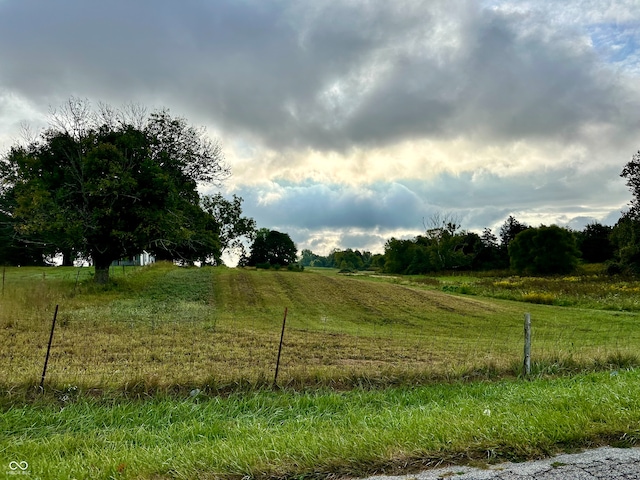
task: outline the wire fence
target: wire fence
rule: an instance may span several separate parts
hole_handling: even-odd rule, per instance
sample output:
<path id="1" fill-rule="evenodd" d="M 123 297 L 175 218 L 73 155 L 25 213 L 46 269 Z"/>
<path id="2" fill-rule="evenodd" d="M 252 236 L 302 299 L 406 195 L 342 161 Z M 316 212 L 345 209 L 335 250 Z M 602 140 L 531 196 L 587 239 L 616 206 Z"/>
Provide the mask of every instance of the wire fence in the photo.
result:
<path id="1" fill-rule="evenodd" d="M 278 331 L 249 324 L 239 331 L 234 324 L 212 326 L 207 320 L 156 324 L 154 318 L 119 320 L 100 325 L 88 318 L 77 318 L 61 313 L 53 338 L 47 378 L 57 384 L 81 384 L 97 386 L 147 384 L 168 385 L 237 382 L 264 382 L 274 375 L 278 349 Z M 455 377 L 490 371 L 517 373 L 523 360 L 523 319 L 514 319 L 511 325 L 487 331 L 487 337 L 470 339 L 458 336 L 436 337 L 410 335 L 392 326 L 376 328 L 374 333 L 343 335 L 329 331 L 307 331 L 292 327 L 285 331 L 280 378 L 284 383 L 291 380 L 337 382 L 350 378 L 407 378 L 420 376 Z M 580 340 L 568 332 L 539 327 L 533 318 L 532 362 L 549 370 L 625 358 L 635 355 L 638 339 L 622 334 L 610 345 L 592 339 Z M 3 333 L 1 383 L 6 384 L 28 382 L 32 383 L 39 378 L 45 358 L 48 322 L 43 320 L 39 328 L 27 332 Z"/>
<path id="2" fill-rule="evenodd" d="M 50 338 L 57 291 L 47 288 L 46 279 L 38 279 L 30 289 L 6 285 L 0 305 L 0 385 L 39 384 L 43 372 L 49 339 L 52 338 L 45 383 L 59 387 L 75 385 L 100 388 L 120 388 L 207 385 L 213 387 L 248 384 L 270 384 L 274 378 L 280 345 L 284 308 L 254 304 L 255 316 L 222 314 L 216 306 L 206 302 L 184 302 L 158 298 L 121 298 L 104 293 L 98 305 L 70 308 L 60 302 L 54 333 Z M 288 322 L 283 337 L 278 383 L 335 385 L 384 382 L 388 383 L 521 374 L 524 360 L 524 304 L 519 314 L 510 307 L 483 314 L 451 314 L 443 304 L 435 312 L 426 308 L 422 317 L 402 315 L 402 305 L 396 305 L 397 317 L 385 317 L 374 311 L 357 319 L 337 313 L 323 314 L 321 305 L 314 313 L 294 305 L 288 308 Z M 569 309 L 561 311 L 537 305 L 531 313 L 531 355 L 532 373 L 554 373 L 569 369 L 605 368 L 638 363 L 637 348 L 640 342 L 637 314 Z M 460 299 L 472 307 L 479 308 L 478 299 Z"/>

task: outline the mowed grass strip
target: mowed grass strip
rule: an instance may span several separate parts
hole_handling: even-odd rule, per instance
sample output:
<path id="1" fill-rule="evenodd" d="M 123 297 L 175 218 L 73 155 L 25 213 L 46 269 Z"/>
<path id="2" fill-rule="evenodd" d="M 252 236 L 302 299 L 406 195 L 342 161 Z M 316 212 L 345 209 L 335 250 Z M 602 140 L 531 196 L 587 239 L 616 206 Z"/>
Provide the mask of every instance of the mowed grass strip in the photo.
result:
<path id="1" fill-rule="evenodd" d="M 458 295 L 412 285 L 377 282 L 337 274 L 219 268 L 180 268 L 166 263 L 120 273 L 109 288 L 97 288 L 89 281 L 76 285 L 74 270 L 44 269 L 44 275 L 36 270 L 9 269 L 5 294 L 0 300 L 0 384 L 9 388 L 39 384 L 55 304 L 61 304 L 47 375 L 47 385 L 59 390 L 71 385 L 94 388 L 154 391 L 176 387 L 227 390 L 235 385 L 268 386 L 273 378 L 284 311 L 288 311 L 279 381 L 284 386 L 318 385 L 346 387 L 363 384 L 424 383 L 434 379 L 485 376 L 518 375 L 522 361 L 523 312 L 533 315 L 533 367 L 555 373 L 569 365 L 574 369 L 638 363 L 636 353 L 640 338 L 636 313 L 619 312 L 525 304 L 517 302 Z"/>
<path id="2" fill-rule="evenodd" d="M 359 476 L 383 472 L 409 472 L 436 464 L 476 461 L 522 460 L 551 454 L 557 451 L 610 443 L 632 446 L 640 437 L 640 373 L 636 371 L 594 373 L 553 379 L 469 383 L 375 390 L 289 392 L 285 391 L 263 391 L 219 397 L 192 394 L 181 398 L 164 396 L 132 401 L 122 397 L 94 399 L 81 392 L 69 392 L 55 400 L 49 397 L 33 404 L 11 406 L 0 413 L 0 472 L 12 462 L 28 462 L 30 476 L 43 479 L 76 478 L 106 479 L 111 478 L 284 478 L 341 475 Z"/>

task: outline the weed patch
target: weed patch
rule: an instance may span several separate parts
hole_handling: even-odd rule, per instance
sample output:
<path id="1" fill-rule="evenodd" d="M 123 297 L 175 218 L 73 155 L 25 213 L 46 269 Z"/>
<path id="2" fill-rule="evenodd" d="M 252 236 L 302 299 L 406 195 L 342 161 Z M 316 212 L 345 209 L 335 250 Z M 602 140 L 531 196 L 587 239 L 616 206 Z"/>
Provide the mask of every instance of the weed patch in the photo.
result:
<path id="1" fill-rule="evenodd" d="M 549 305 L 553 305 L 556 299 L 556 298 L 553 294 L 547 293 L 536 292 L 534 293 L 526 293 L 522 295 L 522 301 L 529 303 Z"/>

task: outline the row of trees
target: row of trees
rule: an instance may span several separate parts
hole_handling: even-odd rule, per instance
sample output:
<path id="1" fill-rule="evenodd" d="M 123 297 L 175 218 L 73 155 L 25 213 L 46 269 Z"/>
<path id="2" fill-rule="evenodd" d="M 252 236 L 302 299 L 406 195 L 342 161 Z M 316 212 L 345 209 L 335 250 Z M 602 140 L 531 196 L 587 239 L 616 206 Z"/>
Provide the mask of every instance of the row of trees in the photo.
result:
<path id="1" fill-rule="evenodd" d="M 588 225 L 581 231 L 574 231 L 553 225 L 534 228 L 510 216 L 500 228 L 499 237 L 487 228 L 480 234 L 461 230 L 457 223 L 446 218 L 436 217 L 424 235 L 420 235 L 412 239 L 390 239 L 385 243 L 385 254 L 374 254 L 370 252 L 348 249 L 343 251 L 335 250 L 326 256 L 320 256 L 307 249 L 302 251 L 300 263 L 305 266 L 330 267 L 345 270 L 360 270 L 373 269 L 402 274 L 419 274 L 448 270 L 494 270 L 510 268 L 519 272 L 536 274 L 567 273 L 575 269 L 579 260 L 589 263 L 609 262 L 613 271 L 621 271 L 616 261 L 616 239 L 621 227 L 614 228 L 595 223 Z"/>
<path id="2" fill-rule="evenodd" d="M 589 225 L 582 231 L 573 231 L 553 225 L 534 228 L 510 216 L 500 228 L 499 237 L 486 227 L 481 234 L 461 230 L 455 222 L 447 222 L 428 229 L 426 234 L 411 240 L 390 239 L 385 246 L 385 270 L 390 272 L 413 274 L 445 270 L 490 270 L 511 268 L 516 271 L 536 274 L 565 273 L 572 271 L 581 257 L 585 262 L 602 262 L 612 260 L 614 250 L 610 237 L 612 228 L 596 223 Z"/>
<path id="3" fill-rule="evenodd" d="M 378 254 L 373 254 L 367 251 L 362 252 L 358 250 L 347 249 L 342 251 L 338 250 L 333 250 L 328 256 L 322 256 L 315 254 L 310 249 L 303 249 L 299 261 L 302 266 L 319 267 L 338 268 L 342 270 L 357 270 L 380 269 L 384 266 L 384 255 Z"/>
<path id="4" fill-rule="evenodd" d="M 448 270 L 488 270 L 509 268 L 511 261 L 508 246 L 523 232 L 538 233 L 541 237 L 537 241 L 552 234 L 556 236 L 554 247 L 576 249 L 572 235 L 564 235 L 565 231 L 556 227 L 545 227 L 534 229 L 510 216 L 505 222 L 500 231 L 500 241 L 489 229 L 485 229 L 481 235 L 461 230 L 458 224 L 449 217 L 433 217 L 424 235 L 420 235 L 412 239 L 400 239 L 392 238 L 386 242 L 384 255 L 373 254 L 356 250 L 334 251 L 325 257 L 318 256 L 307 250 L 303 250 L 301 261 L 302 265 L 331 267 L 349 270 L 378 269 L 389 273 L 418 274 Z M 513 245 L 521 245 L 523 254 L 530 251 L 530 242 L 525 245 L 524 240 L 520 240 Z M 520 264 L 535 265 L 524 259 Z M 572 258 L 578 258 L 575 250 Z M 573 268 L 568 266 L 564 269 Z M 515 249 L 512 253 L 516 255 Z"/>
<path id="5" fill-rule="evenodd" d="M 587 263 L 605 263 L 610 273 L 640 274 L 640 152 L 636 152 L 621 173 L 632 194 L 629 211 L 625 212 L 614 227 L 606 226 L 596 222 L 588 225 L 581 231 L 572 230 L 554 225 L 533 227 L 519 221 L 513 215 L 507 218 L 496 236 L 488 227 L 480 234 L 462 230 L 457 220 L 450 215 L 434 215 L 425 226 L 425 233 L 412 239 L 402 239 L 392 238 L 386 242 L 383 255 L 357 250 L 335 250 L 326 256 L 315 255 L 311 250 L 303 250 L 300 261 L 303 266 L 331 267 L 346 270 L 378 269 L 389 273 L 410 274 L 421 274 L 446 270 L 496 270 L 511 269 L 519 273 L 538 274 L 568 273 L 574 270 L 580 261 Z"/>
<path id="6" fill-rule="evenodd" d="M 507 218 L 496 236 L 488 227 L 480 234 L 462 230 L 458 221 L 450 215 L 434 215 L 425 226 L 425 233 L 412 239 L 391 239 L 385 243 L 385 254 L 373 254 L 367 251 L 351 250 L 333 250 L 328 256 L 320 256 L 307 249 L 302 251 L 299 263 L 303 266 L 329 267 L 350 270 L 376 269 L 391 273 L 418 274 L 448 270 L 482 270 L 511 269 L 519 273 L 540 274 L 569 273 L 574 270 L 580 261 L 587 263 L 606 263 L 609 273 L 640 274 L 640 152 L 637 152 L 620 174 L 625 178 L 633 196 L 629 211 L 624 213 L 614 228 L 594 222 L 579 231 L 554 225 L 533 227 L 519 221 L 513 215 Z M 288 235 L 263 229 L 256 239 L 250 256 L 240 261 L 242 265 L 270 264 L 287 264 L 293 262 L 295 247 Z M 279 249 L 288 251 L 286 258 L 276 253 Z"/>
<path id="7" fill-rule="evenodd" d="M 425 233 L 412 239 L 400 239 L 392 238 L 386 242 L 384 255 L 374 255 L 356 250 L 334 251 L 326 257 L 319 256 L 308 250 L 303 250 L 301 260 L 302 265 L 333 267 L 348 269 L 380 269 L 389 273 L 418 274 L 448 270 L 489 270 L 510 268 L 519 273 L 541 274 L 567 273 L 573 271 L 580 261 L 588 263 L 606 263 L 609 273 L 640 274 L 640 152 L 636 152 L 621 173 L 632 194 L 629 211 L 625 212 L 615 226 L 611 227 L 595 223 L 589 224 L 581 232 L 553 225 L 534 228 L 510 216 L 501 227 L 497 237 L 488 227 L 480 234 L 463 230 L 455 219 L 448 215 L 435 215 L 425 227 Z"/>
<path id="8" fill-rule="evenodd" d="M 89 258 L 95 267 L 95 280 L 100 283 L 108 281 L 109 267 L 113 261 L 147 251 L 159 259 L 178 260 L 187 263 L 198 261 L 219 264 L 223 251 L 241 247 L 243 237 L 253 238 L 256 222 L 241 215 L 242 198 L 234 196 L 230 202 L 220 195 L 202 196 L 197 190 L 198 184 L 220 185 L 230 174 L 219 144 L 210 140 L 203 130 L 192 127 L 184 119 L 173 117 L 165 109 L 148 115 L 142 108 L 134 107 L 117 110 L 103 104 L 94 111 L 87 102 L 71 99 L 62 109 L 52 114 L 49 128 L 37 137 L 28 136 L 23 143 L 13 146 L 0 163 L 0 262 L 26 265 L 41 263 L 55 255 L 63 255 L 65 265 L 77 258 Z"/>

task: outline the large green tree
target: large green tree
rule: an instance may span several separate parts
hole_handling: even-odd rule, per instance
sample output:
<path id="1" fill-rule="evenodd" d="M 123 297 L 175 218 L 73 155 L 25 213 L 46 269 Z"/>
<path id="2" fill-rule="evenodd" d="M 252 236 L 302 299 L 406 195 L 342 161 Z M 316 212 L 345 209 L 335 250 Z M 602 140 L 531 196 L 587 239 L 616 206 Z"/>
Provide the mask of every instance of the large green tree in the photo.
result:
<path id="1" fill-rule="evenodd" d="M 582 259 L 586 262 L 593 263 L 602 263 L 611 260 L 614 255 L 614 247 L 611 240 L 612 227 L 603 225 L 597 222 L 588 224 L 581 232 L 576 232 L 577 245 L 581 252 Z"/>
<path id="2" fill-rule="evenodd" d="M 632 275 L 636 275 L 640 274 L 640 221 L 635 215 L 630 212 L 625 212 L 614 227 L 610 238 L 615 250 L 615 255 L 616 261 L 609 266 L 610 273 L 622 273 Z"/>
<path id="3" fill-rule="evenodd" d="M 476 244 L 478 248 L 476 250 L 477 253 L 474 259 L 474 269 L 481 270 L 491 270 L 505 268 L 508 266 L 508 258 L 505 263 L 504 257 L 499 244 L 498 243 L 498 239 L 495 234 L 493 234 L 490 228 L 484 228 L 481 236 L 480 237 L 480 244 Z"/>
<path id="4" fill-rule="evenodd" d="M 511 214 L 505 221 L 501 227 L 499 233 L 500 243 L 498 251 L 500 268 L 508 268 L 510 264 L 509 249 L 509 245 L 519 233 L 529 228 L 530 228 L 527 224 L 519 221 Z"/>
<path id="5" fill-rule="evenodd" d="M 535 228 L 529 228 L 520 232 L 509 244 L 509 254 L 512 268 L 518 272 L 533 274 L 556 274 L 569 273 L 576 268 L 580 254 L 575 242 L 574 234 L 566 229 L 552 225 Z"/>
<path id="6" fill-rule="evenodd" d="M 257 232 L 251 248 L 250 256 L 246 262 L 242 262 L 250 266 L 254 266 L 264 264 L 285 266 L 294 263 L 297 258 L 297 248 L 288 234 L 273 230 L 263 228 L 257 231 Z"/>
<path id="7" fill-rule="evenodd" d="M 1 186 L 0 207 L 10 216 L 17 234 L 34 239 L 58 252 L 70 251 L 91 258 L 96 270 L 95 281 L 102 283 L 108 281 L 109 267 L 114 260 L 149 250 L 158 255 L 190 261 L 219 253 L 220 244 L 214 229 L 215 219 L 201 208 L 197 186 L 199 182 L 221 182 L 228 174 L 219 145 L 209 140 L 204 131 L 188 125 L 184 119 L 173 117 L 165 110 L 146 115 L 129 116 L 105 107 L 94 113 L 86 102 L 72 99 L 41 136 L 25 145 L 16 145 L 3 157 L 0 167 Z"/>

